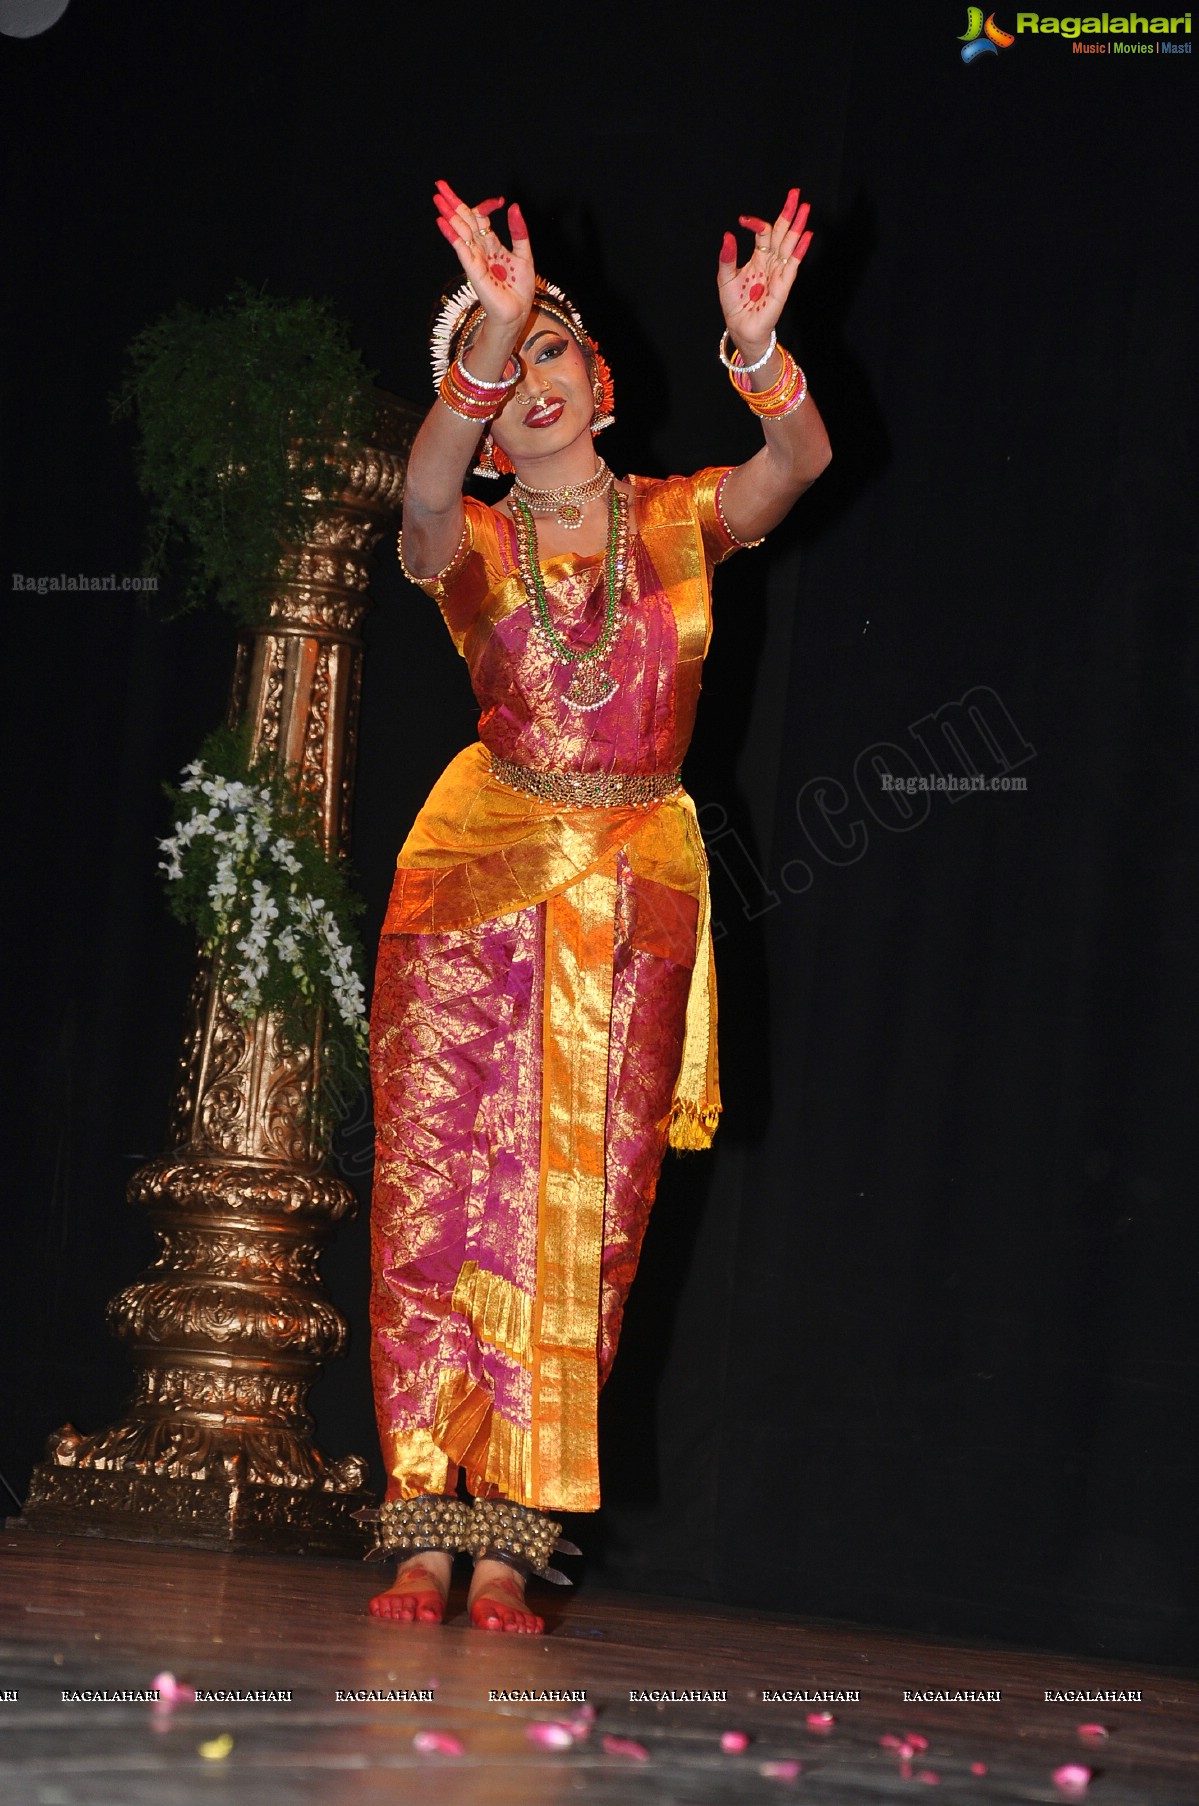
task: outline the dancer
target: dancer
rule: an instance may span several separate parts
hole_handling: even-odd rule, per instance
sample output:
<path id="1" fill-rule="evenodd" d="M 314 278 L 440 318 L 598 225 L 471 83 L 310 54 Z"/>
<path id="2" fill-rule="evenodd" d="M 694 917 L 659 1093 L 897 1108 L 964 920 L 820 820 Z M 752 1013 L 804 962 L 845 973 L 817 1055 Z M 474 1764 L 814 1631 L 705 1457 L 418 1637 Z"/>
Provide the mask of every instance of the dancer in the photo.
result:
<path id="1" fill-rule="evenodd" d="M 432 337 L 437 400 L 416 437 L 407 471 L 400 556 L 407 575 L 437 601 L 480 705 L 479 741 L 450 762 L 403 845 L 381 942 L 371 1021 L 377 1147 L 373 1207 L 372 1372 L 389 1488 L 377 1518 L 375 1553 L 399 1556 L 396 1581 L 370 1605 L 384 1619 L 440 1621 L 455 1552 L 475 1556 L 468 1611 L 476 1627 L 529 1634 L 545 1627 L 524 1599 L 527 1575 L 562 1580 L 549 1563 L 562 1531 L 555 1513 L 598 1509 L 597 1399 L 611 1365 L 665 1149 L 708 1146 L 719 1114 L 707 865 L 693 804 L 680 782 L 711 631 L 712 569 L 737 548 L 760 543 L 829 462 L 828 440 L 801 371 L 774 330 L 812 236 L 796 189 L 772 223 L 744 215 L 755 246 L 742 266 L 731 232 L 720 249 L 721 362 L 763 427 L 763 446 L 744 464 L 661 481 L 614 477 L 592 442 L 613 419 L 612 375 L 572 301 L 538 274 L 520 207 L 508 207 L 509 245 L 491 223 L 501 199 L 470 207 L 439 181 L 437 219 L 468 280 L 443 306 Z M 505 498 L 491 507 L 461 493 L 469 469 L 513 478 Z"/>

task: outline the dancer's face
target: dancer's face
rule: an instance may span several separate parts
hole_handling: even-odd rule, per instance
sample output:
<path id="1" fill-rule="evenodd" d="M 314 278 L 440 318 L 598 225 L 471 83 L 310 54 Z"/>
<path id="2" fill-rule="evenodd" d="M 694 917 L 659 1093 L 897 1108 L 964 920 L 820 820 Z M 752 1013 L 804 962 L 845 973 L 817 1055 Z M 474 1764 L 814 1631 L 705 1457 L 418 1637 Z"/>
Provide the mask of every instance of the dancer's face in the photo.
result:
<path id="1" fill-rule="evenodd" d="M 590 429 L 595 410 L 592 371 L 588 360 L 574 336 L 553 316 L 536 310 L 531 316 L 522 342 L 516 347 L 525 369 L 520 384 L 490 429 L 495 442 L 518 467 L 524 459 L 560 451 Z"/>

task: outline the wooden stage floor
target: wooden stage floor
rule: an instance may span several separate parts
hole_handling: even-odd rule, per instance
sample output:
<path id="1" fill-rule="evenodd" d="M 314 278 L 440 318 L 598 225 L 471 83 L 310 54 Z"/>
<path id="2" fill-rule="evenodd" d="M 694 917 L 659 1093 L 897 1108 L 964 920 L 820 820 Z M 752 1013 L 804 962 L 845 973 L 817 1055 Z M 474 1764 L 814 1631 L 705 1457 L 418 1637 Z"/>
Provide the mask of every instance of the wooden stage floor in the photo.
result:
<path id="1" fill-rule="evenodd" d="M 580 1801 L 646 1806 L 786 1806 L 786 1802 L 886 1803 L 926 1797 L 951 1805 L 1084 1799 L 1092 1806 L 1199 1803 L 1199 1685 L 1161 1670 L 957 1643 L 621 1594 L 538 1592 L 556 1614 L 551 1635 L 516 1639 L 471 1631 L 459 1615 L 444 1627 L 391 1627 L 364 1612 L 381 1568 L 321 1559 L 226 1555 L 44 1536 L 14 1526 L 0 1535 L 0 1725 L 0 1799 L 8 1806 L 407 1806 L 541 1806 Z M 63 1693 L 145 1691 L 162 1669 L 201 1690 L 290 1694 L 290 1698 L 178 1704 L 64 1700 Z M 530 1742 L 529 1725 L 572 1718 L 579 1705 L 490 1695 L 584 1692 L 596 1719 L 561 1749 Z M 1093 1771 L 1084 1793 L 1065 1792 L 1052 1776 L 1068 1763 Z M 432 1701 L 337 1699 L 340 1693 L 433 1692 Z M 462 1753 L 424 1752 L 416 1740 L 429 1731 L 457 1739 Z M 1140 1701 L 1046 1701 L 1069 1691 L 1140 1695 Z M 905 1701 L 904 1692 L 999 1695 L 999 1699 Z M 654 1692 L 727 1694 L 727 1700 L 630 1700 Z M 857 1700 L 763 1699 L 763 1693 L 858 1694 Z M 744 1751 L 722 1750 L 723 1732 L 746 1734 Z M 907 1756 L 879 1742 L 916 1734 Z M 1078 1735 L 1085 1722 L 1108 1728 L 1099 1742 Z M 809 1713 L 830 1711 L 832 1726 L 809 1726 Z"/>

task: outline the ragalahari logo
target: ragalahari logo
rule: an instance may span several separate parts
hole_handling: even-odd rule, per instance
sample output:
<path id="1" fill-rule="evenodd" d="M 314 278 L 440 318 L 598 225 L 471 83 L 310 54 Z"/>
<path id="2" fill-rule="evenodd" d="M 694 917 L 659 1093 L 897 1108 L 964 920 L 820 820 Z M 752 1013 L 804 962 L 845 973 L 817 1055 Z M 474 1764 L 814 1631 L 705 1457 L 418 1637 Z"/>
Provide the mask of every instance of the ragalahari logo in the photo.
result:
<path id="1" fill-rule="evenodd" d="M 971 6 L 967 8 L 968 18 L 968 29 L 962 36 L 962 60 L 968 64 L 983 54 L 998 54 L 998 50 L 1011 47 L 1015 40 L 1013 34 L 1004 31 L 996 25 L 994 14 L 984 17 L 981 7 Z"/>

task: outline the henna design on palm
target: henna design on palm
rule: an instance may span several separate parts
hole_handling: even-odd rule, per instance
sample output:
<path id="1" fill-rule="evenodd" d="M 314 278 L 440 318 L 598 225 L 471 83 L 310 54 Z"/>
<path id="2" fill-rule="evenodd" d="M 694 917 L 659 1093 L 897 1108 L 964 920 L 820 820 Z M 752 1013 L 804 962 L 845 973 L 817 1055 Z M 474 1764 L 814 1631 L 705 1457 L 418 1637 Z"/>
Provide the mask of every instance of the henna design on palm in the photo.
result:
<path id="1" fill-rule="evenodd" d="M 754 248 L 747 262 L 738 268 L 736 239 L 731 232 L 725 232 L 718 267 L 718 288 L 727 329 L 735 343 L 745 338 L 752 344 L 767 338 L 777 323 L 812 236 L 807 227 L 809 204 L 800 204 L 800 190 L 790 189 L 782 210 L 773 223 L 749 214 L 739 216 L 739 225 L 754 233 Z"/>

